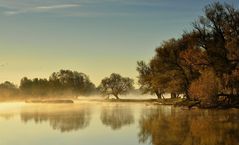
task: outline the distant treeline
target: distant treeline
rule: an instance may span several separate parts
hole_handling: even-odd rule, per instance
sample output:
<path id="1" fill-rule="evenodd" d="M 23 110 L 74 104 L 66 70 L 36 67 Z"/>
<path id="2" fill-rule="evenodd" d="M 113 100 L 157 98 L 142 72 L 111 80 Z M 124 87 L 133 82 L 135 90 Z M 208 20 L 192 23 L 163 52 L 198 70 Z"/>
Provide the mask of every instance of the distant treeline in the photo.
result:
<path id="1" fill-rule="evenodd" d="M 199 17 L 193 24 L 193 28 L 190 32 L 186 32 L 178 39 L 173 38 L 162 43 L 162 45 L 155 50 L 156 54 L 148 63 L 139 60 L 137 70 L 139 73 L 139 82 L 144 93 L 150 92 L 151 93 L 155 93 L 159 98 L 163 98 L 163 94 L 167 93 L 171 93 L 172 97 L 176 97 L 180 94 L 184 94 L 184 97 L 190 100 L 197 100 L 207 104 L 213 104 L 222 102 L 226 102 L 230 104 L 238 103 L 239 97 L 239 10 L 228 4 L 220 4 L 218 1 L 205 7 L 203 16 Z"/>
<path id="2" fill-rule="evenodd" d="M 60 70 L 59 72 L 55 72 L 50 75 L 49 79 L 36 78 L 30 79 L 26 77 L 22 78 L 20 82 L 20 86 L 18 87 L 15 85 L 9 82 L 5 82 L 1 84 L 0 85 L 0 89 L 1 97 L 20 96 L 40 96 L 38 97 L 47 96 L 74 96 L 85 95 L 89 95 L 96 92 L 96 88 L 94 84 L 90 81 L 89 77 L 86 74 L 75 71 L 67 70 Z"/>
<path id="3" fill-rule="evenodd" d="M 133 83 L 134 85 L 134 80 L 127 77 L 122 77 L 121 75 L 114 73 L 111 74 L 110 77 L 106 77 L 102 79 L 101 84 L 97 87 L 92 83 L 87 75 L 83 73 L 75 71 L 67 70 L 61 70 L 58 72 L 53 72 L 49 77 L 49 79 L 43 78 L 36 78 L 30 79 L 26 77 L 22 78 L 20 82 L 20 86 L 18 87 L 12 83 L 8 81 L 4 82 L 5 83 L 0 84 L 0 98 L 7 99 L 18 97 L 62 97 L 60 96 L 69 97 L 87 96 L 94 95 L 102 95 L 108 97 L 112 95 L 118 99 L 119 99 L 118 95 L 127 93 L 134 90 Z"/>

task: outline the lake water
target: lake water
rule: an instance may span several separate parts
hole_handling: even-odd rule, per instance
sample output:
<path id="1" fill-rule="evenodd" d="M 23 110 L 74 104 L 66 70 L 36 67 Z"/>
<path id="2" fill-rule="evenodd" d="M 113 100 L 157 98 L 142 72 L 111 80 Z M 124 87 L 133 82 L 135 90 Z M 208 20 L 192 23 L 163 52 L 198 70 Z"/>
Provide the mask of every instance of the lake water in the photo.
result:
<path id="1" fill-rule="evenodd" d="M 217 110 L 202 110 L 198 109 L 190 110 L 184 110 L 180 108 L 176 108 L 169 106 L 162 106 L 152 105 L 145 103 L 114 103 L 81 102 L 74 104 L 36 104 L 14 103 L 0 103 L 0 145 L 151 145 L 235 145 L 239 145 L 239 109 Z"/>

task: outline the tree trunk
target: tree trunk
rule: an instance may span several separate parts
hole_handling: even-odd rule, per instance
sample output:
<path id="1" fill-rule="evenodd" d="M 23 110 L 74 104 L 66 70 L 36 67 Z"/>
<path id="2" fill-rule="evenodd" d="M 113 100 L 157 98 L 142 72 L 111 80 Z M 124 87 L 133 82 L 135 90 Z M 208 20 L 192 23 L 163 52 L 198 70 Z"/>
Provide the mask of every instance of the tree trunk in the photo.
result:
<path id="1" fill-rule="evenodd" d="M 190 100 L 188 89 L 185 91 L 184 97 L 188 100 Z"/>
<path id="2" fill-rule="evenodd" d="M 162 99 L 162 93 L 160 93 L 157 91 L 155 91 L 155 95 L 156 94 L 158 99 Z"/>
<path id="3" fill-rule="evenodd" d="M 171 99 L 176 98 L 176 93 L 171 93 L 171 98 L 173 98 Z"/>
<path id="4" fill-rule="evenodd" d="M 181 70 L 182 74 L 184 77 L 185 82 L 184 85 L 185 97 L 188 101 L 190 99 L 189 96 L 188 90 L 190 83 L 189 76 L 188 78 L 187 74 L 184 69 L 180 64 L 180 62 L 179 64 L 180 60 L 177 60 L 176 66 L 180 69 L 178 70 Z M 191 67 L 189 69 L 191 72 Z"/>
<path id="5" fill-rule="evenodd" d="M 118 101 L 119 98 L 118 95 L 114 94 L 114 95 Z"/>

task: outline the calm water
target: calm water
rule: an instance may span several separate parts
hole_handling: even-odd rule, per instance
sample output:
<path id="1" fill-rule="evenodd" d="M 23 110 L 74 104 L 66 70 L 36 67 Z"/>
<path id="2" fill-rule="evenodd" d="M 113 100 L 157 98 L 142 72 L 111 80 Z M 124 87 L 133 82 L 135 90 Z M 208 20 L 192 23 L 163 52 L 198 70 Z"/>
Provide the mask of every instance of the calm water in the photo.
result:
<path id="1" fill-rule="evenodd" d="M 158 106 L 146 104 L 126 103 L 88 103 L 66 104 L 36 104 L 14 103 L 0 103 L 0 145 L 140 145 L 138 144 L 147 145 L 216 145 L 239 145 L 239 110 L 235 109 L 225 110 L 183 110 L 179 108 L 175 108 L 170 106 Z"/>

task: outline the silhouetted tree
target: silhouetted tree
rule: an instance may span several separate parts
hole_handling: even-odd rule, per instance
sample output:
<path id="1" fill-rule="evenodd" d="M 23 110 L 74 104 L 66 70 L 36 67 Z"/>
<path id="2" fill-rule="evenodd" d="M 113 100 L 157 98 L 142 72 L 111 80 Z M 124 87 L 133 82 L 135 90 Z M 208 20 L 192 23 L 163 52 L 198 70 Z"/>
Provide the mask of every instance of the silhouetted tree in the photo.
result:
<path id="1" fill-rule="evenodd" d="M 75 71 L 67 70 L 60 70 L 59 72 L 55 72 L 50 76 L 49 81 L 52 89 L 57 92 L 60 91 L 69 91 L 75 95 L 75 96 L 82 95 L 90 94 L 91 92 L 95 91 L 95 85 L 90 81 L 88 76 L 86 74 Z"/>
<path id="2" fill-rule="evenodd" d="M 99 86 L 99 91 L 104 95 L 108 95 L 109 98 L 109 95 L 112 95 L 116 97 L 116 99 L 119 99 L 118 95 L 122 94 L 126 94 L 127 93 L 134 88 L 133 85 L 133 80 L 127 77 L 122 77 L 122 76 L 118 74 L 113 73 L 109 76 L 111 77 L 107 77 L 102 80 L 100 85 Z"/>
<path id="3" fill-rule="evenodd" d="M 17 86 L 12 83 L 8 81 L 4 81 L 6 82 L 0 84 L 0 97 L 5 97 L 3 98 L 10 97 L 16 97 L 18 94 L 18 90 Z"/>
<path id="4" fill-rule="evenodd" d="M 20 86 L 20 90 L 21 90 L 23 94 L 33 96 L 45 96 L 48 94 L 50 87 L 49 89 L 49 84 L 47 79 L 43 79 L 37 78 L 31 79 L 33 80 L 26 78 L 28 77 L 25 77 L 21 79 Z"/>
<path id="5" fill-rule="evenodd" d="M 23 94 L 33 96 L 43 96 L 52 95 L 56 96 L 67 95 L 72 95 L 76 96 L 81 95 L 88 95 L 96 91 L 95 90 L 95 85 L 90 81 L 88 76 L 83 73 L 75 72 L 77 71 L 65 70 L 61 70 L 58 72 L 54 72 L 49 78 L 49 80 L 45 79 L 36 78 L 32 79 L 28 79 L 27 77 L 22 78 L 20 84 L 20 90 L 21 90 Z"/>

